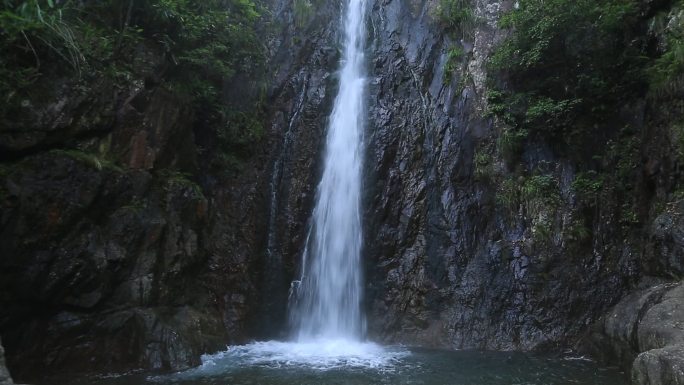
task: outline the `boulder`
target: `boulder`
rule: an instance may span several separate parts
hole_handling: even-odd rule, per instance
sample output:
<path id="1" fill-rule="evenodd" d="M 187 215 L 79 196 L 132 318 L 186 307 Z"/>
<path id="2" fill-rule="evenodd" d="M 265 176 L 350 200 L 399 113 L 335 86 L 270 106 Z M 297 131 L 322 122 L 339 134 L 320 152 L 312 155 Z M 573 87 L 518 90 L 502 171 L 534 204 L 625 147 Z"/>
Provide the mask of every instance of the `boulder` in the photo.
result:
<path id="1" fill-rule="evenodd" d="M 618 304 L 595 325 L 590 340 L 593 354 L 605 362 L 618 362 L 627 370 L 631 370 L 632 383 L 636 385 L 684 385 L 684 282 L 655 285 L 631 294 Z"/>

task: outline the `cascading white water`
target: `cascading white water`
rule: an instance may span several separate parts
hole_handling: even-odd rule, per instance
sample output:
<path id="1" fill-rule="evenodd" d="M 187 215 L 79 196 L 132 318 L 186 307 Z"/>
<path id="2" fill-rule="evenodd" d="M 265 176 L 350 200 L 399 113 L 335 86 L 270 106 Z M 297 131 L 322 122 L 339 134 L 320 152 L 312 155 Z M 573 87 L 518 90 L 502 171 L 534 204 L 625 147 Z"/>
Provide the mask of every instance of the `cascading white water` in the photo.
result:
<path id="1" fill-rule="evenodd" d="M 290 294 L 290 317 L 296 329 L 294 341 L 289 342 L 269 341 L 229 347 L 227 352 L 205 357 L 205 364 L 187 375 L 225 371 L 235 367 L 294 367 L 321 370 L 336 370 L 342 368 L 388 371 L 411 353 L 403 348 L 385 348 L 371 342 L 363 341 L 365 322 L 361 309 L 362 293 L 362 273 L 360 257 L 362 240 L 361 217 L 361 193 L 365 86 L 364 71 L 365 8 L 367 0 L 347 0 L 345 15 L 343 19 L 345 43 L 340 72 L 340 83 L 328 128 L 322 179 L 318 187 L 312 222 L 303 254 L 301 280 L 293 282 Z M 274 177 L 272 188 L 272 208 L 276 205 L 275 184 L 279 174 Z M 275 224 L 275 212 L 272 210 L 270 223 Z M 273 169 L 275 174 L 281 165 L 278 161 Z M 273 242 L 269 239 L 269 252 Z"/>
<path id="2" fill-rule="evenodd" d="M 340 83 L 328 129 L 323 174 L 318 190 L 311 228 L 303 258 L 302 276 L 297 289 L 297 305 L 290 310 L 297 328 L 297 337 L 300 342 L 318 339 L 337 339 L 360 340 L 364 331 L 364 321 L 361 310 L 362 284 L 360 261 L 362 234 L 360 217 L 363 125 L 365 80 L 364 76 L 365 0 L 347 0 L 344 22 L 345 41 L 340 73 Z"/>

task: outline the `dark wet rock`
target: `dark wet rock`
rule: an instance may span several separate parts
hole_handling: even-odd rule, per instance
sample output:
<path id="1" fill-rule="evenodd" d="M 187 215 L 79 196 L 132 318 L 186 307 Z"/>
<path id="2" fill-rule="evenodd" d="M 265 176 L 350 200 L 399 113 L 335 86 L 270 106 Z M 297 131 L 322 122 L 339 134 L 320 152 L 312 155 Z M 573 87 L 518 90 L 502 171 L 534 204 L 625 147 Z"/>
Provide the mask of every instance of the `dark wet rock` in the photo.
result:
<path id="1" fill-rule="evenodd" d="M 282 22 L 266 33 L 274 78 L 268 89 L 267 139 L 235 168 L 216 168 L 211 161 L 218 155 L 209 128 L 198 123 L 186 101 L 160 85 L 143 81 L 155 72 L 154 54 L 131 82 L 114 88 L 96 79 L 83 79 L 78 87 L 70 79 L 46 85 L 45 98 L 29 103 L 13 125 L 1 125 L 0 143 L 0 265 L 0 330 L 14 377 L 26 382 L 51 373 L 88 371 L 115 372 L 139 368 L 177 370 L 199 364 L 200 355 L 257 337 L 278 335 L 284 329 L 287 292 L 304 239 L 320 166 L 318 161 L 332 100 L 339 39 L 337 24 L 340 7 L 328 3 L 303 25 L 295 25 L 290 1 L 278 1 L 273 3 L 274 19 Z M 226 97 L 240 103 L 249 103 L 251 79 L 241 79 L 239 86 L 227 88 Z"/>
<path id="2" fill-rule="evenodd" d="M 0 341 L 0 385 L 13 385 L 13 382 L 9 372 L 6 367 L 5 361 L 4 350 L 1 340 Z"/>
<path id="3" fill-rule="evenodd" d="M 606 362 L 618 362 L 627 370 L 631 370 L 633 383 L 646 385 L 665 384 L 684 384 L 684 307 L 684 283 L 667 283 L 658 285 L 633 293 L 624 299 L 602 318 L 593 328 L 585 346 L 589 346 L 592 354 Z"/>
<path id="4" fill-rule="evenodd" d="M 660 215 L 655 220 L 651 228 L 652 240 L 652 248 L 647 252 L 651 257 L 652 262 L 648 266 L 650 274 L 657 275 L 675 277 L 680 277 L 684 276 L 684 201 L 679 201 L 672 204 Z"/>
<path id="5" fill-rule="evenodd" d="M 317 184 L 322 167 L 320 163 L 328 117 L 331 111 L 336 85 L 335 72 L 338 68 L 340 36 L 339 24 L 340 4 L 332 2 L 318 3 L 312 16 L 302 26 L 294 22 L 295 14 L 290 1 L 276 1 L 273 6 L 274 19 L 280 21 L 278 31 L 268 45 L 272 52 L 271 70 L 275 80 L 270 91 L 270 156 L 266 162 L 268 183 L 261 193 L 267 194 L 266 237 L 258 264 L 270 268 L 258 271 L 259 296 L 253 311 L 250 330 L 255 337 L 266 338 L 283 337 L 287 335 L 286 312 L 290 283 L 297 275 L 297 269 L 306 237 Z"/>
<path id="6" fill-rule="evenodd" d="M 206 199 L 191 183 L 172 177 L 158 179 L 145 172 L 98 169 L 85 161 L 64 153 L 49 153 L 22 161 L 7 177 L 6 184 L 14 186 L 3 211 L 1 239 L 3 305 L 2 322 L 11 365 L 18 367 L 17 376 L 28 375 L 20 369 L 36 364 L 51 369 L 122 369 L 133 367 L 180 368 L 196 364 L 199 354 L 219 348 L 228 339 L 214 305 L 210 288 L 192 281 L 209 274 L 204 267 L 209 253 L 202 241 L 206 236 L 208 220 Z"/>
<path id="7" fill-rule="evenodd" d="M 488 140 L 496 141 L 496 127 L 482 115 L 487 87 L 486 59 L 494 44 L 504 35 L 495 25 L 499 14 L 513 3 L 481 0 L 474 3 L 481 22 L 470 38 L 453 42 L 435 19 L 437 1 L 406 2 L 385 0 L 375 3 L 371 13 L 372 37 L 370 74 L 366 206 L 366 248 L 368 279 L 367 297 L 370 335 L 385 341 L 454 348 L 513 349 L 526 350 L 552 348 L 568 344 L 627 291 L 634 272 L 631 267 L 638 257 L 629 244 L 615 248 L 597 237 L 594 248 L 571 249 L 561 234 L 566 233 L 572 218 L 572 205 L 546 213 L 526 204 L 510 209 L 496 203 L 497 186 L 479 181 L 474 174 L 474 157 L 479 145 Z M 531 165 L 548 164 L 560 180 L 560 191 L 568 195 L 573 178 L 572 166 L 543 145 L 535 142 L 526 149 L 523 161 Z M 448 48 L 460 44 L 467 53 L 450 79 L 445 72 Z M 549 223 L 554 236 L 544 244 L 535 233 L 540 217 Z M 593 232 L 607 236 L 611 233 L 598 227 Z"/>
<path id="8" fill-rule="evenodd" d="M 640 354 L 634 362 L 632 372 L 632 384 L 657 385 L 664 384 L 673 385 L 684 384 L 684 345 L 680 344 L 666 347 L 666 348 L 651 350 Z"/>

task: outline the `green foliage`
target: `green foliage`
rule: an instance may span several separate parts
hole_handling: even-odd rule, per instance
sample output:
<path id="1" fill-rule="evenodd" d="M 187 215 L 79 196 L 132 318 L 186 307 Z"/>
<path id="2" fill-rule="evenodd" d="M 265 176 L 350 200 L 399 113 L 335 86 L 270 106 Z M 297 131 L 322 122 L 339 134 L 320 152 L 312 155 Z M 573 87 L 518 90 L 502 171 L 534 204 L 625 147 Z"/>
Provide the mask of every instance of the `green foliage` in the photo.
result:
<path id="1" fill-rule="evenodd" d="M 147 207 L 147 203 L 139 198 L 134 198 L 130 203 L 119 208 L 119 214 L 127 213 L 131 213 L 137 216 L 141 214 Z"/>
<path id="2" fill-rule="evenodd" d="M 49 59 L 51 55 L 56 55 L 79 71 L 91 61 L 113 60 L 123 49 L 122 45 L 150 44 L 163 51 L 171 65 L 168 78 L 196 98 L 199 104 L 218 96 L 222 81 L 240 71 L 244 72 L 259 66 L 262 50 L 254 29 L 254 24 L 260 13 L 252 0 L 209 0 L 198 2 L 187 0 L 111 0 L 81 4 L 71 1 L 54 2 L 50 0 L 4 0 L 4 8 L 0 14 L 0 28 L 3 46 L 2 72 L 7 73 L 20 65 L 32 69 L 11 85 L 21 87 L 41 70 L 42 58 Z M 127 54 L 121 60 L 131 61 Z"/>
<path id="3" fill-rule="evenodd" d="M 605 156 L 606 162 L 612 166 L 612 175 L 616 180 L 615 187 L 620 191 L 625 192 L 632 189 L 632 182 L 635 178 L 635 173 L 638 169 L 641 161 L 640 150 L 640 142 L 639 138 L 632 135 L 626 130 L 621 137 L 615 140 L 610 140 L 607 144 L 607 148 Z"/>
<path id="4" fill-rule="evenodd" d="M 672 143 L 676 154 L 680 162 L 684 163 L 684 122 L 680 121 L 674 123 L 671 127 Z"/>
<path id="5" fill-rule="evenodd" d="M 637 39 L 629 39 L 636 23 L 637 11 L 637 0 L 520 0 L 517 7 L 502 17 L 499 25 L 512 30 L 510 37 L 496 49 L 490 60 L 491 67 L 509 78 L 513 92 L 499 95 L 493 114 L 503 117 L 507 124 L 528 129 L 535 135 L 556 139 L 569 144 L 584 139 L 597 122 L 607 121 L 614 117 L 619 101 L 642 87 L 641 73 L 643 65 L 642 42 Z"/>
<path id="6" fill-rule="evenodd" d="M 620 221 L 621 224 L 626 227 L 640 224 L 640 220 L 638 215 L 634 208 L 631 204 L 626 203 L 621 206 Z"/>
<path id="7" fill-rule="evenodd" d="M 530 204 L 538 205 L 557 206 L 561 200 L 558 190 L 558 184 L 552 175 L 535 175 L 527 178 L 522 185 L 521 190 L 521 197 Z"/>
<path id="8" fill-rule="evenodd" d="M 260 139 L 264 131 L 259 122 L 259 101 L 238 106 L 226 102 L 226 85 L 238 74 L 260 75 L 264 58 L 263 45 L 257 36 L 255 26 L 261 12 L 253 0 L 111 0 L 86 2 L 71 0 L 3 0 L 0 12 L 0 99 L 0 116 L 6 116 L 24 100 L 30 100 L 32 94 L 40 95 L 38 80 L 53 80 L 57 78 L 108 77 L 123 87 L 142 76 L 135 71 L 150 71 L 150 56 L 162 59 L 155 69 L 162 85 L 194 106 L 195 115 L 203 126 L 221 127 L 216 134 L 222 148 Z"/>
<path id="9" fill-rule="evenodd" d="M 298 28 L 302 28 L 306 26 L 311 20 L 314 14 L 314 9 L 311 0 L 294 0 L 293 6 L 293 10 L 294 14 L 295 24 Z"/>
<path id="10" fill-rule="evenodd" d="M 505 127 L 498 138 L 497 145 L 499 152 L 505 160 L 509 163 L 515 162 L 522 149 L 525 139 L 528 137 L 529 133 L 526 129 L 511 128 Z"/>
<path id="11" fill-rule="evenodd" d="M 217 144 L 222 152 L 231 155 L 223 159 L 217 167 L 221 168 L 228 167 L 233 168 L 240 162 L 236 162 L 236 156 L 246 155 L 249 150 L 249 145 L 262 139 L 265 133 L 265 130 L 258 111 L 245 112 L 236 110 L 224 109 L 222 112 L 223 117 L 220 121 L 224 122 L 217 130 Z"/>
<path id="12" fill-rule="evenodd" d="M 37 50 L 45 49 L 63 59 L 75 69 L 79 71 L 85 60 L 72 25 L 64 19 L 63 13 L 71 10 L 70 1 L 56 6 L 52 0 L 43 1 L 39 0 L 18 1 L 14 0 L 3 0 L 3 9 L 0 13 L 0 26 L 2 26 L 2 36 L 3 44 L 15 45 L 19 44 L 32 53 L 36 61 L 36 65 L 40 66 L 40 60 Z"/>
<path id="13" fill-rule="evenodd" d="M 681 91 L 684 81 L 684 2 L 679 0 L 669 13 L 661 13 L 653 18 L 651 25 L 652 32 L 657 33 L 664 36 L 666 48 L 660 57 L 655 59 L 648 69 L 648 73 L 650 84 L 650 91 L 653 96 L 665 97 L 676 94 Z"/>
<path id="14" fill-rule="evenodd" d="M 525 123 L 536 127 L 543 126 L 548 129 L 572 116 L 574 108 L 581 103 L 581 99 L 563 100 L 557 100 L 547 97 L 542 97 L 538 98 L 530 98 L 525 117 Z"/>
<path id="15" fill-rule="evenodd" d="M 200 185 L 192 180 L 193 176 L 192 174 L 186 172 L 182 172 L 177 170 L 168 169 L 161 172 L 161 176 L 165 179 L 166 183 L 165 189 L 168 191 L 173 188 L 177 187 L 190 189 L 196 197 L 200 198 L 204 198 L 203 190 Z"/>
<path id="16" fill-rule="evenodd" d="M 553 175 L 543 174 L 516 177 L 510 176 L 500 182 L 496 195 L 496 202 L 510 213 L 515 213 L 522 209 L 525 217 L 529 222 L 533 238 L 537 243 L 546 244 L 551 241 L 553 234 L 553 224 L 557 209 L 561 202 L 558 184 Z"/>
<path id="17" fill-rule="evenodd" d="M 3 98 L 0 108 L 0 112 L 4 114 L 17 91 L 33 84 L 40 76 L 44 68 L 43 64 L 50 62 L 50 66 L 55 66 L 48 59 L 53 57 L 58 59 L 61 63 L 68 63 L 75 71 L 80 72 L 85 60 L 71 26 L 64 21 L 63 12 L 67 5 L 56 6 L 52 1 L 43 1 L 35 0 L 25 1 L 3 0 L 2 7 L 0 11 L 0 93 Z"/>
<path id="18" fill-rule="evenodd" d="M 459 68 L 459 63 L 463 57 L 464 53 L 463 49 L 459 46 L 454 46 L 447 52 L 447 58 L 445 66 L 445 81 L 450 81 L 452 77 L 453 73 L 455 73 Z"/>
<path id="19" fill-rule="evenodd" d="M 454 39 L 471 39 L 476 26 L 477 20 L 475 13 L 469 0 L 440 0 L 437 10 L 437 18 Z M 449 48 L 445 69 L 445 82 L 449 82 L 453 79 L 453 74 L 459 70 L 459 62 L 461 62 L 465 53 L 460 43 Z M 462 91 L 465 86 L 466 74 L 462 72 L 461 81 L 458 89 Z"/>
<path id="20" fill-rule="evenodd" d="M 598 203 L 599 195 L 604 187 L 604 177 L 593 171 L 583 172 L 577 174 L 572 184 L 572 189 L 576 194 L 578 199 L 584 204 L 590 207 L 595 207 Z"/>
<path id="21" fill-rule="evenodd" d="M 438 19 L 450 31 L 459 33 L 463 37 L 472 37 L 471 35 L 477 22 L 477 19 L 473 8 L 469 0 L 440 0 L 439 6 L 437 12 Z"/>
<path id="22" fill-rule="evenodd" d="M 584 221 L 578 218 L 579 219 L 574 219 L 567 229 L 567 238 L 572 241 L 577 241 L 581 242 L 590 239 L 592 235 L 591 231 Z"/>
<path id="23" fill-rule="evenodd" d="M 474 156 L 473 162 L 474 168 L 474 175 L 476 179 L 481 181 L 485 181 L 493 177 L 494 171 L 494 160 L 491 154 L 487 150 L 486 148 L 479 148 L 476 152 Z"/>
<path id="24" fill-rule="evenodd" d="M 556 214 L 557 209 L 561 202 L 559 191 L 558 183 L 552 175 L 545 174 L 528 176 L 519 188 L 521 191 L 520 195 L 525 205 L 527 216 L 531 219 L 532 225 L 532 232 L 535 242 L 546 244 L 550 242 L 553 236 L 553 220 Z"/>
<path id="25" fill-rule="evenodd" d="M 76 149 L 56 149 L 49 152 L 55 155 L 68 157 L 91 167 L 99 171 L 106 170 L 117 172 L 123 172 L 122 168 L 104 157 L 100 154 L 91 153 Z"/>
<path id="26" fill-rule="evenodd" d="M 508 177 L 502 180 L 497 189 L 496 196 L 496 203 L 506 208 L 511 211 L 516 210 L 520 202 L 520 191 L 518 181 L 513 177 Z"/>
<path id="27" fill-rule="evenodd" d="M 157 22 L 145 33 L 158 37 L 173 60 L 178 65 L 174 68 L 173 75 L 188 84 L 193 95 L 203 100 L 207 98 L 205 87 L 208 86 L 213 92 L 218 93 L 217 82 L 230 77 L 237 71 L 244 71 L 254 64 L 249 58 L 258 56 L 260 46 L 253 30 L 248 26 L 259 17 L 253 1 L 241 0 L 231 1 L 228 9 L 222 0 L 206 0 L 199 3 L 188 0 L 161 0 L 152 6 L 151 18 Z"/>
<path id="28" fill-rule="evenodd" d="M 531 230 L 534 241 L 539 244 L 548 245 L 551 241 L 554 234 L 553 231 L 553 223 L 548 215 L 550 213 L 543 213 L 535 218 Z"/>

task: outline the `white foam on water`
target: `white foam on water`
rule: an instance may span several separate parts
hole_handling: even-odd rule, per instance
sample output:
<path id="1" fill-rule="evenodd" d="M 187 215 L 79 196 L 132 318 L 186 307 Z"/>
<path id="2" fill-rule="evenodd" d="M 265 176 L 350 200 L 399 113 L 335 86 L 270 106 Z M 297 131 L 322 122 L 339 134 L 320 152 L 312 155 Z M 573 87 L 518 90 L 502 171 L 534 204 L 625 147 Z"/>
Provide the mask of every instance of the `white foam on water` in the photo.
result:
<path id="1" fill-rule="evenodd" d="M 277 341 L 257 342 L 247 345 L 230 347 L 227 351 L 212 355 L 204 356 L 201 368 L 207 369 L 226 364 L 239 367 L 267 367 L 271 368 L 294 367 L 306 368 L 316 370 L 328 370 L 342 368 L 373 369 L 389 369 L 399 361 L 399 359 L 408 355 L 408 350 L 397 348 L 386 348 L 370 342 L 361 342 L 339 339 L 331 339 L 306 342 L 281 342 Z"/>
<path id="2" fill-rule="evenodd" d="M 290 369 L 320 371 L 337 370 L 368 370 L 380 372 L 391 372 L 401 365 L 402 359 L 410 355 L 409 350 L 399 346 L 391 347 L 385 347 L 369 342 L 359 342 L 341 339 L 331 339 L 306 342 L 283 342 L 277 341 L 259 342 L 238 346 L 231 346 L 225 351 L 211 355 L 203 355 L 201 366 L 186 371 L 167 376 L 150 377 L 149 380 L 164 383 L 168 381 L 220 376 L 224 374 L 250 368 L 273 369 Z"/>

